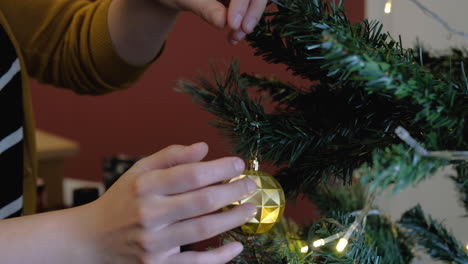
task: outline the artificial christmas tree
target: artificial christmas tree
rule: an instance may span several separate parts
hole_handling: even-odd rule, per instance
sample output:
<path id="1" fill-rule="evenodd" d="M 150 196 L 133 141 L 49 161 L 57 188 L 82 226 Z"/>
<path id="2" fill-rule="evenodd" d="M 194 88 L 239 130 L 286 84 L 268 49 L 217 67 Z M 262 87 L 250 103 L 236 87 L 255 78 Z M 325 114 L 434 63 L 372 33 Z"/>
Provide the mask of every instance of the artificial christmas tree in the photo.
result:
<path id="1" fill-rule="evenodd" d="M 247 37 L 250 44 L 267 63 L 284 63 L 292 74 L 310 81 L 310 87 L 297 87 L 279 80 L 240 72 L 238 62 L 233 63 L 226 74 L 216 73 L 213 81 L 200 77 L 197 83 L 185 81 L 180 83 L 180 90 L 191 95 L 205 109 L 219 118 L 215 123 L 232 141 L 235 153 L 248 159 L 257 150 L 261 160 L 277 165 L 281 169 L 275 174 L 290 199 L 302 193 L 316 204 L 323 218 L 307 226 L 296 228 L 294 224 L 285 222 L 265 235 L 250 237 L 232 233 L 226 235 L 226 240 L 242 240 L 247 249 L 233 263 L 411 263 L 415 248 L 422 248 L 434 258 L 449 263 L 468 263 L 468 249 L 459 242 L 436 220 L 425 214 L 419 206 L 406 212 L 399 221 L 394 222 L 374 205 L 374 197 L 389 188 L 397 192 L 426 179 L 437 170 L 445 166 L 455 166 L 458 174 L 453 177 L 461 194 L 460 199 L 468 212 L 468 152 L 450 150 L 468 150 L 468 80 L 464 65 L 468 62 L 463 52 L 455 49 L 450 56 L 434 57 L 418 49 L 404 49 L 400 43 L 383 31 L 380 23 L 366 20 L 352 25 L 345 16 L 342 3 L 332 4 L 318 0 L 275 0 L 255 31 Z M 266 112 L 261 101 L 252 94 L 252 89 L 269 94 L 267 100 L 277 106 L 273 112 Z"/>

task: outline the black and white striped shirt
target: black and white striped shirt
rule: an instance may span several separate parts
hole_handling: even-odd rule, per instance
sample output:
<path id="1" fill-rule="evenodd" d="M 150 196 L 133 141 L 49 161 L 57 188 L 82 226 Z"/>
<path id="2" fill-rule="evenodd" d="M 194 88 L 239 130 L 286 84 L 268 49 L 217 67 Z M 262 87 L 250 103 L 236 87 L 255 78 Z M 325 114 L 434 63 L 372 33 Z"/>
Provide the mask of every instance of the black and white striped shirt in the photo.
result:
<path id="1" fill-rule="evenodd" d="M 22 86 L 20 61 L 13 45 L 4 28 L 0 24 L 0 219 L 10 218 L 22 215 L 23 201 L 23 140 L 24 136 L 23 131 L 23 120 L 24 122 L 23 107 Z"/>

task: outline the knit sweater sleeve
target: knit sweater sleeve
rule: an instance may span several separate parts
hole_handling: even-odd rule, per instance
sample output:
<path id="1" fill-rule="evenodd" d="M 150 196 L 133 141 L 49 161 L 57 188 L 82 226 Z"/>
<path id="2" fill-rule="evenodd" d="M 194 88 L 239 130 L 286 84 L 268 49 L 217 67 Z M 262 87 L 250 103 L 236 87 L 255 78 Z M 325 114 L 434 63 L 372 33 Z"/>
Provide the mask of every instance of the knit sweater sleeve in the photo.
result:
<path id="1" fill-rule="evenodd" d="M 0 7 L 6 18 L 21 48 L 29 74 L 42 82 L 69 89 L 81 94 L 101 94 L 127 87 L 139 78 L 147 67 L 136 67 L 128 64 L 118 55 L 113 45 L 108 28 L 107 19 L 108 8 L 111 0 L 100 0 L 93 2 L 85 0 L 0 0 Z"/>

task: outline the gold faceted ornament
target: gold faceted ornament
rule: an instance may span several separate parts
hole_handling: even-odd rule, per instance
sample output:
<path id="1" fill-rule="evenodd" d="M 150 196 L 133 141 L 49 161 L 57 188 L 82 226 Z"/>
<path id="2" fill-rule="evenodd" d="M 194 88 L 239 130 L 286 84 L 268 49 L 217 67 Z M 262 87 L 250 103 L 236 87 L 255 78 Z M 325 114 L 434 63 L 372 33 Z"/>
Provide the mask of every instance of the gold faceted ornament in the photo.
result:
<path id="1" fill-rule="evenodd" d="M 257 215 L 239 228 L 245 235 L 259 235 L 267 232 L 277 223 L 281 220 L 285 207 L 285 197 L 283 189 L 277 180 L 271 175 L 265 172 L 259 170 L 258 160 L 255 159 L 250 161 L 250 168 L 244 171 L 242 175 L 236 177 L 230 180 L 229 183 L 246 177 L 254 181 L 258 187 L 256 192 L 240 201 L 235 202 L 226 208 L 229 209 L 245 203 L 251 203 L 257 206 Z"/>

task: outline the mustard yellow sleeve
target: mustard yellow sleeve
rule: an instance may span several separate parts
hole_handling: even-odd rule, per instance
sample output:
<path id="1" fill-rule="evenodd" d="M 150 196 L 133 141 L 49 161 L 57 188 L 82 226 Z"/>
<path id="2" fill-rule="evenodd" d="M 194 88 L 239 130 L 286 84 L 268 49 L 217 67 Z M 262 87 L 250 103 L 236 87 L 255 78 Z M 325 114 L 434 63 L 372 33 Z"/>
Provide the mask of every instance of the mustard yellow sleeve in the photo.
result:
<path id="1" fill-rule="evenodd" d="M 21 48 L 29 74 L 43 82 L 70 89 L 81 94 L 100 94 L 127 87 L 133 82 L 137 80 L 147 67 L 137 67 L 127 64 L 116 52 L 111 39 L 107 23 L 107 12 L 111 0 L 100 0 L 93 2 L 85 0 L 0 0 L 0 9 L 4 14 Z"/>

